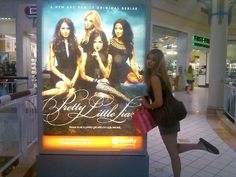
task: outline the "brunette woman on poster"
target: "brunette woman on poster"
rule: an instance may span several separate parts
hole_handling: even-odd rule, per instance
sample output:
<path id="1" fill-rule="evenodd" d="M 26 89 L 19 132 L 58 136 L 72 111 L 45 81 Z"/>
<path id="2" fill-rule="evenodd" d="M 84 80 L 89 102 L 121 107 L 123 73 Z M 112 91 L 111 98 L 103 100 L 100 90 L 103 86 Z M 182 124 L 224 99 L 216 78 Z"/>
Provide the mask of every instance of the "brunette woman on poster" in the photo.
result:
<path id="1" fill-rule="evenodd" d="M 92 11 L 88 11 L 85 16 L 84 19 L 84 30 L 85 32 L 80 42 L 80 44 L 84 51 L 86 52 L 86 51 L 88 47 L 87 45 L 88 45 L 89 38 L 91 33 L 95 30 L 102 30 L 101 25 L 101 19 L 100 15 L 97 11 L 93 10 Z"/>
<path id="2" fill-rule="evenodd" d="M 159 108 L 163 105 L 163 101 L 165 98 L 164 96 L 166 91 L 162 89 L 165 88 L 171 90 L 171 85 L 168 76 L 166 66 L 164 59 L 164 55 L 161 50 L 157 49 L 152 49 L 148 54 L 146 60 L 146 66 L 145 75 L 147 78 L 148 92 L 151 99 L 153 103 L 149 103 L 144 97 L 142 100 L 142 105 L 149 109 L 155 109 Z M 214 146 L 202 138 L 200 138 L 198 143 L 194 144 L 190 143 L 186 144 L 182 143 L 177 143 L 177 135 L 180 130 L 180 123 L 178 122 L 172 126 L 164 127 L 160 125 L 158 126 L 160 133 L 162 139 L 165 145 L 170 156 L 174 177 L 180 177 L 181 171 L 181 163 L 180 159 L 179 154 L 180 153 L 196 149 L 197 150 L 204 150 L 209 152 L 213 154 L 219 154 L 219 150 Z"/>
<path id="3" fill-rule="evenodd" d="M 111 73 L 110 80 L 113 84 L 117 86 L 121 83 L 136 83 L 143 82 L 143 76 L 139 74 L 138 68 L 137 68 L 135 60 L 135 54 L 133 44 L 133 33 L 130 25 L 128 21 L 124 19 L 117 19 L 113 25 L 112 36 L 113 36 L 110 41 L 109 50 L 109 52 L 112 56 L 113 60 L 112 69 Z M 127 64 L 127 60 L 129 60 L 130 65 Z"/>
<path id="4" fill-rule="evenodd" d="M 75 34 L 75 30 L 73 22 L 67 18 L 63 18 L 58 21 L 56 26 L 54 34 L 54 38 L 49 47 L 49 64 L 51 71 L 51 75 L 52 81 L 55 86 L 56 87 L 42 92 L 42 96 L 54 95 L 59 95 L 65 93 L 69 96 L 74 93 L 74 87 L 78 78 L 79 74 L 79 63 L 81 54 L 77 40 Z"/>
<path id="5" fill-rule="evenodd" d="M 87 81 L 83 83 L 82 87 L 88 91 L 91 96 L 95 94 L 97 96 L 99 96 L 107 98 L 111 98 L 110 94 L 117 96 L 125 100 L 126 101 L 131 101 L 127 97 L 109 85 L 108 77 L 110 76 L 112 64 L 112 57 L 108 52 L 108 43 L 107 38 L 104 32 L 102 31 L 96 31 L 96 30 L 91 33 L 87 46 L 87 52 L 84 52 L 81 63 L 80 68 L 80 75 L 82 79 Z M 103 92 L 95 92 L 98 91 L 98 90 Z"/>

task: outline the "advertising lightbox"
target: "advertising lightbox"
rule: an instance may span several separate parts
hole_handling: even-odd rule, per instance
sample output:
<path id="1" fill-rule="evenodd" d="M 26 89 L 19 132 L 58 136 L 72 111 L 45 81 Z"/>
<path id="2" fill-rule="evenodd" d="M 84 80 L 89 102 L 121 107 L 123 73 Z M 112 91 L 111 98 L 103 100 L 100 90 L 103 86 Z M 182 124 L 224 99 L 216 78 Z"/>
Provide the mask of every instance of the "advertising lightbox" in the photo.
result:
<path id="1" fill-rule="evenodd" d="M 42 119 L 41 124 L 40 134 L 41 153 L 59 153 L 63 152 L 74 153 L 91 153 L 95 152 L 108 153 L 124 152 L 133 154 L 144 152 L 146 138 L 137 131 L 131 118 L 134 110 L 140 106 L 140 96 L 146 95 L 146 86 L 144 80 L 144 60 L 147 43 L 146 34 L 146 21 L 147 11 L 145 1 L 121 1 L 115 0 L 111 1 L 107 0 L 79 1 L 48 0 L 46 1 L 40 1 L 40 31 L 39 48 L 41 59 L 40 63 L 41 77 L 39 83 L 41 90 L 41 104 L 42 110 L 41 115 Z"/>

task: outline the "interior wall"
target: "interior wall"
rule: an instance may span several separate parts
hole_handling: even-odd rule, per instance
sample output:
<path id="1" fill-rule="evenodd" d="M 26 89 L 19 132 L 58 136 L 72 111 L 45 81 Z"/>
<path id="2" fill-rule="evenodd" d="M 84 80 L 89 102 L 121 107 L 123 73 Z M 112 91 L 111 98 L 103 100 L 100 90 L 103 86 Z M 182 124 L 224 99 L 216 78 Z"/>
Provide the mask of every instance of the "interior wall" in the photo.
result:
<path id="1" fill-rule="evenodd" d="M 16 18 L 17 10 L 17 4 L 18 4 L 16 0 L 15 1 L 7 0 L 0 0 L 0 17 L 3 17 Z"/>
<path id="2" fill-rule="evenodd" d="M 5 34 L 15 36 L 16 32 L 16 24 L 14 20 L 10 21 L 0 21 L 0 34 Z M 1 19 L 1 14 L 0 17 Z"/>
<path id="3" fill-rule="evenodd" d="M 181 29 L 182 32 L 186 32 L 189 33 L 189 32 L 193 33 L 198 32 L 196 33 L 206 34 L 206 35 L 210 33 L 210 26 L 206 23 L 202 23 L 195 21 L 190 21 L 190 19 L 186 18 L 184 18 L 173 13 L 171 13 L 162 9 L 158 7 L 152 7 L 151 12 L 151 18 L 152 24 L 158 25 L 161 26 L 166 27 L 177 30 Z"/>

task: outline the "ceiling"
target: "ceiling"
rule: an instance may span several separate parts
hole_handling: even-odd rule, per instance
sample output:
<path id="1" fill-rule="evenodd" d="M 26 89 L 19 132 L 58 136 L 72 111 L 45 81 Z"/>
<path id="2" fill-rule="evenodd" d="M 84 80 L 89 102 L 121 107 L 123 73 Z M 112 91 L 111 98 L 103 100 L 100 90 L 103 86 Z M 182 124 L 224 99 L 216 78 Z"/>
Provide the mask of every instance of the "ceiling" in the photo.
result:
<path id="1" fill-rule="evenodd" d="M 186 18 L 189 20 L 198 21 L 199 23 L 208 25 L 208 16 L 204 10 L 206 6 L 198 0 L 190 0 L 192 1 L 186 0 L 152 0 L 152 6 L 157 7 L 159 8 L 157 9 L 162 9 L 166 12 L 173 13 L 171 14 L 176 14 L 176 16 L 183 16 L 181 17 Z M 182 32 L 158 26 L 154 26 L 152 32 L 153 30 L 153 47 L 157 47 L 166 52 L 167 48 L 168 47 L 172 46 L 176 46 L 177 42 L 177 39 L 179 35 L 183 34 Z M 228 29 L 228 34 L 234 36 L 236 36 L 236 5 L 235 3 L 232 9 L 232 17 L 231 22 Z M 232 44 L 228 45 L 227 50 L 227 54 L 229 59 L 235 59 L 236 44 L 235 42 Z M 171 50 L 176 50 L 176 48 L 172 48 Z M 231 2 L 236 3 L 236 0 Z"/>
<path id="2" fill-rule="evenodd" d="M 189 21 L 193 21 L 203 25 L 209 25 L 207 10 L 207 3 L 212 3 L 210 2 L 214 0 L 151 0 L 152 6 L 154 8 L 165 11 L 167 13 L 173 14 L 174 16 L 181 17 L 188 20 Z M 228 33 L 229 35 L 233 35 L 236 36 L 236 0 L 227 0 L 233 4 L 232 9 L 232 14 L 231 23 L 229 24 Z"/>

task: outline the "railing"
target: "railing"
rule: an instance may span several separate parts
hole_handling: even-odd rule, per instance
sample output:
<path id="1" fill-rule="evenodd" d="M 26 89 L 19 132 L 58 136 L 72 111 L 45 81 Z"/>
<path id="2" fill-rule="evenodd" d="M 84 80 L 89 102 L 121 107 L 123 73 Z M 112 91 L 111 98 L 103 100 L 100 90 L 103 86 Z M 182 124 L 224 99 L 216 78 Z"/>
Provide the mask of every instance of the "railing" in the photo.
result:
<path id="1" fill-rule="evenodd" d="M 33 84 L 34 80 L 33 78 L 29 77 L 25 77 L 7 76 L 0 76 L 0 96 L 15 93 L 24 90 L 28 88 L 31 88 Z"/>
<path id="2" fill-rule="evenodd" d="M 33 143 L 37 141 L 38 120 L 37 119 L 37 95 L 35 95 L 35 89 L 28 90 L 9 95 L 0 96 L 0 159 L 7 161 L 0 166 L 0 177 L 2 172 L 8 168 L 11 164 L 17 160 L 21 160 L 21 158 L 27 150 Z"/>

